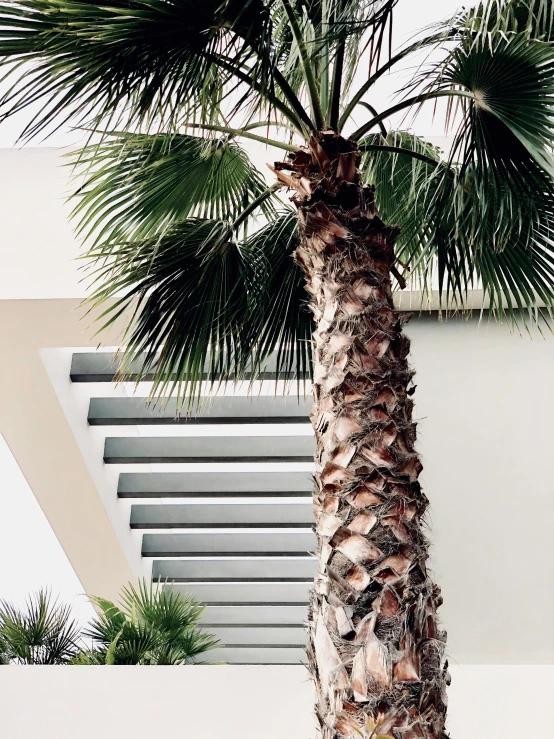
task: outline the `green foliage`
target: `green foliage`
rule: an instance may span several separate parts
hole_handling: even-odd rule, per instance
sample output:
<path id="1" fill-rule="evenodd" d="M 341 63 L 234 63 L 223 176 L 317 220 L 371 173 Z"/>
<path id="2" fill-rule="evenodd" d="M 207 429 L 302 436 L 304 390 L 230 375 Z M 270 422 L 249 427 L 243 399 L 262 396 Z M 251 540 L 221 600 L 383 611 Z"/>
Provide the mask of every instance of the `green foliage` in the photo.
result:
<path id="1" fill-rule="evenodd" d="M 246 325 L 249 333 L 250 355 L 250 366 L 256 376 L 256 367 L 263 369 L 265 359 L 276 350 L 276 375 L 286 381 L 296 379 L 302 387 L 302 380 L 309 376 L 312 356 L 311 337 L 314 330 L 313 319 L 306 306 L 307 301 L 303 275 L 293 260 L 293 254 L 299 242 L 296 214 L 291 210 L 285 210 L 250 237 L 245 246 L 255 265 L 255 274 Z"/>
<path id="2" fill-rule="evenodd" d="M 161 586 L 141 581 L 136 589 L 132 584 L 122 590 L 120 606 L 101 598 L 91 598 L 100 613 L 83 634 L 93 642 L 93 649 L 79 657 L 79 664 L 94 664 L 175 665 L 192 663 L 203 653 L 217 646 L 219 642 L 215 637 L 202 631 L 198 627 L 204 608 L 191 597 Z"/>
<path id="3" fill-rule="evenodd" d="M 9 664 L 10 660 L 8 648 L 8 645 L 4 637 L 0 633 L 0 665 L 4 665 Z"/>
<path id="4" fill-rule="evenodd" d="M 230 56 L 237 67 L 253 62 L 257 77 L 260 73 L 260 66 L 251 46 L 262 47 L 266 34 L 267 14 L 260 0 L 136 0 L 132 3 L 113 0 L 95 3 L 78 0 L 19 0 L 0 6 L 0 53 L 10 64 L 7 77 L 13 84 L 0 102 L 0 110 L 12 114 L 38 100 L 42 101 L 41 110 L 25 132 L 32 135 L 66 117 L 80 123 L 109 122 L 113 128 L 119 120 L 150 126 L 168 118 L 177 123 L 188 115 L 208 119 L 217 113 L 224 93 L 224 86 L 233 75 L 220 63 Z M 22 59 L 32 63 L 32 67 L 20 65 Z"/>
<path id="5" fill-rule="evenodd" d="M 48 665 L 69 663 L 79 650 L 79 632 L 77 624 L 71 617 L 69 607 L 61 605 L 52 599 L 50 593 L 41 590 L 36 594 L 29 597 L 23 610 L 5 601 L 0 601 L 0 664 L 14 663 Z"/>
<path id="6" fill-rule="evenodd" d="M 133 311 L 135 316 L 124 339 L 127 349 L 120 375 L 125 378 L 127 366 L 138 354 L 143 354 L 141 375 L 153 372 L 155 376 L 155 391 L 163 393 L 177 388 L 182 398 L 187 390 L 195 390 L 194 382 L 203 378 L 215 383 L 222 377 L 238 377 L 243 370 L 248 338 L 244 334 L 243 326 L 248 304 L 247 296 L 253 277 L 253 270 L 249 256 L 233 239 L 233 232 L 227 222 L 196 219 L 187 219 L 170 228 L 163 236 L 119 245 L 115 260 L 111 258 L 111 245 L 97 247 L 97 257 L 103 263 L 94 276 L 99 285 L 91 300 L 102 303 L 109 297 L 115 300 L 107 310 L 106 325 L 114 320 L 126 309 Z M 116 297 L 122 291 L 124 297 Z"/>
<path id="7" fill-rule="evenodd" d="M 266 191 L 265 181 L 236 142 L 227 138 L 208 139 L 190 135 L 132 135 L 121 133 L 109 136 L 100 145 L 91 145 L 78 154 L 75 163 L 79 172 L 88 176 L 76 195 L 78 201 L 73 216 L 81 218 L 80 232 L 98 243 L 117 245 L 122 242 L 152 237 L 163 232 L 175 223 L 189 217 L 217 218 L 234 220 L 247 205 Z M 260 203 L 260 211 L 266 218 L 274 214 L 271 200 Z"/>
<path id="8" fill-rule="evenodd" d="M 257 373 L 273 349 L 277 351 L 279 379 L 304 378 L 309 371 L 311 319 L 304 310 L 301 277 L 290 256 L 298 238 L 292 212 L 286 211 L 235 142 L 241 136 L 292 150 L 305 145 L 314 131 L 333 127 L 364 146 L 363 177 L 377 186 L 376 197 L 384 219 L 402 227 L 397 255 L 424 289 L 439 285 L 441 295 L 462 307 L 470 287 L 484 288 L 485 302 L 498 314 L 525 321 L 550 315 L 554 300 L 553 184 L 554 180 L 554 6 L 550 0 L 484 0 L 392 53 L 392 19 L 400 0 L 149 0 L 90 2 L 79 0 L 18 0 L 0 5 L 0 62 L 9 85 L 0 102 L 0 119 L 42 100 L 40 111 L 24 132 L 28 136 L 62 122 L 87 123 L 102 139 L 80 154 L 88 175 L 75 209 L 82 234 L 93 243 L 88 255 L 95 283 L 92 304 L 103 307 L 100 320 L 104 326 L 125 312 L 128 328 L 120 375 L 138 354 L 145 355 L 144 372 L 153 372 L 155 396 L 178 387 L 180 404 L 197 396 L 201 379 L 215 383 Z M 446 155 L 408 132 L 389 132 L 384 124 L 394 113 L 433 104 L 440 97 L 449 101 L 445 123 L 455 130 L 453 150 Z M 439 46 L 443 51 L 441 62 L 421 68 L 390 108 L 376 112 L 370 96 L 375 82 L 414 52 Z M 355 131 L 351 119 L 364 111 L 363 123 Z M 356 90 L 354 82 L 363 69 L 368 79 Z"/>
<path id="9" fill-rule="evenodd" d="M 138 664 L 149 665 L 175 665 L 193 663 L 205 652 L 219 645 L 218 639 L 200 629 L 199 624 L 204 608 L 190 596 L 156 584 L 140 581 L 137 588 L 132 585 L 123 588 L 119 605 L 98 597 L 90 598 L 99 613 L 85 630 L 81 631 L 77 623 L 71 617 L 70 608 L 54 601 L 46 590 L 29 597 L 24 610 L 4 601 L 0 601 L 0 666 L 12 663 L 46 665 L 61 664 L 84 665 Z"/>
<path id="10" fill-rule="evenodd" d="M 488 0 L 488 2 L 479 2 L 473 7 L 460 13 L 455 22 L 463 33 L 468 29 L 479 33 L 508 34 L 515 33 L 523 35 L 527 38 L 546 41 L 551 41 L 554 33 L 554 14 L 551 0 L 498 0 Z"/>
<path id="11" fill-rule="evenodd" d="M 280 214 L 263 228 L 237 242 L 228 223 L 195 218 L 179 222 L 159 237 L 118 246 L 117 258 L 113 259 L 110 245 L 100 244 L 102 264 L 93 277 L 100 284 L 90 300 L 101 305 L 107 299 L 106 285 L 113 300 L 105 312 L 105 326 L 114 321 L 126 310 L 135 311 L 135 317 L 125 337 L 127 349 L 119 375 L 124 379 L 128 367 L 140 356 L 140 377 L 153 373 L 155 395 L 166 395 L 176 389 L 179 402 L 193 402 L 203 380 L 215 385 L 228 380 L 237 380 L 248 374 L 253 378 L 262 374 L 268 357 L 277 345 L 277 373 L 281 379 L 302 381 L 310 372 L 312 320 L 304 305 L 306 301 L 302 275 L 292 258 L 298 240 L 295 214 L 290 210 Z"/>
<path id="12" fill-rule="evenodd" d="M 420 284 L 429 285 L 438 277 L 439 289 L 463 306 L 467 289 L 482 286 L 492 309 L 499 315 L 508 314 L 515 322 L 522 317 L 521 311 L 542 301 L 546 308 L 537 312 L 549 319 L 554 284 L 553 213 L 551 205 L 554 194 L 553 165 L 550 142 L 554 140 L 553 100 L 554 96 L 554 56 L 551 45 L 522 36 L 491 36 L 489 32 L 464 34 L 438 70 L 427 91 L 462 88 L 475 97 L 456 99 L 459 125 L 448 161 L 441 161 L 438 152 L 417 138 L 401 134 L 401 146 L 427 155 L 431 161 L 399 162 L 404 157 L 377 150 L 367 152 L 367 176 L 376 178 L 377 195 L 384 214 L 402 228 L 400 260 L 411 265 Z M 406 210 L 394 212 L 400 202 Z"/>

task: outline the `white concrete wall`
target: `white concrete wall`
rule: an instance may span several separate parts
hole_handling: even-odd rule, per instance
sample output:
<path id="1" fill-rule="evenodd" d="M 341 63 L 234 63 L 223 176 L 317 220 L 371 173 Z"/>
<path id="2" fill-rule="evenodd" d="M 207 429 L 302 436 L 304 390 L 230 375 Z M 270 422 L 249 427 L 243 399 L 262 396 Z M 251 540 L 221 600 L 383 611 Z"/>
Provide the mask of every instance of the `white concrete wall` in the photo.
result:
<path id="1" fill-rule="evenodd" d="M 430 516 L 433 572 L 444 593 L 444 606 L 439 611 L 448 631 L 450 655 L 463 664 L 554 664 L 554 556 L 551 545 L 554 528 L 554 498 L 550 463 L 553 453 L 554 386 L 551 379 L 554 367 L 554 337 L 547 331 L 544 336 L 512 333 L 506 325 L 474 319 L 468 321 L 417 317 L 406 328 L 412 340 L 411 362 L 416 371 L 415 418 L 418 422 L 418 445 L 424 468 L 420 479 L 430 502 Z"/>
<path id="2" fill-rule="evenodd" d="M 69 183 L 70 170 L 61 150 L 36 148 L 32 149 L 0 149 L 0 223 L 2 235 L 0 242 L 0 299 L 53 299 L 83 297 L 85 292 L 79 260 L 79 246 L 74 237 L 69 218 L 72 206 L 66 201 L 75 187 Z"/>
<path id="3" fill-rule="evenodd" d="M 311 739 L 314 735 L 311 688 L 305 668 L 289 666 L 91 667 L 22 667 L 0 667 L 0 736 L 4 739 L 181 739 Z M 554 667 L 526 667 L 453 666 L 448 730 L 453 739 L 552 739 L 550 704 L 554 683 Z"/>

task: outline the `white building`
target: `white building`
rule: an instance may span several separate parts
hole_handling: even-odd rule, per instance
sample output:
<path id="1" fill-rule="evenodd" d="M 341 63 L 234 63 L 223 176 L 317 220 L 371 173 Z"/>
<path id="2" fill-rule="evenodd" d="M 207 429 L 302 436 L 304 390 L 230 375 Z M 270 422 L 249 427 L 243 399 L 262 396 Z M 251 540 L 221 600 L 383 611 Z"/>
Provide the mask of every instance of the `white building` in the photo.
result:
<path id="1" fill-rule="evenodd" d="M 228 646 L 209 658 L 234 663 L 293 663 L 165 668 L 4 668 L 0 670 L 3 739 L 118 736 L 125 730 L 139 737 L 180 730 L 210 736 L 290 736 L 301 739 L 312 735 L 310 687 L 301 661 L 303 609 L 310 575 L 309 486 L 311 433 L 302 404 L 242 405 L 235 413 L 284 415 L 288 423 L 228 425 L 145 425 L 146 412 L 127 387 L 92 381 L 97 340 L 80 304 L 86 293 L 77 259 L 80 252 L 69 225 L 68 174 L 58 150 L 44 148 L 0 151 L 0 222 L 2 226 L 0 288 L 0 338 L 3 397 L 0 406 L 0 429 L 5 443 L 0 463 L 4 531 L 0 545 L 0 597 L 15 598 L 43 583 L 63 592 L 85 618 L 88 607 L 81 591 L 113 598 L 127 580 L 154 573 L 186 580 L 182 586 L 210 603 L 207 619 Z M 551 543 L 554 520 L 554 501 L 549 464 L 552 443 L 554 338 L 549 334 L 520 335 L 478 316 L 440 320 L 436 311 L 414 316 L 409 328 L 417 378 L 416 411 L 424 469 L 422 483 L 431 503 L 433 567 L 444 594 L 442 618 L 448 632 L 453 677 L 450 728 L 455 739 L 514 739 L 527 732 L 538 739 L 549 739 L 548 700 L 554 686 L 554 560 Z M 204 436 L 219 456 L 248 455 L 248 461 L 220 463 L 201 459 Z M 228 551 L 229 534 L 246 549 L 247 559 Z M 259 584 L 261 554 L 275 581 Z M 404 294 L 400 308 L 417 307 L 418 296 Z M 117 346 L 119 335 L 103 336 L 104 347 Z M 269 495 L 293 489 L 295 498 Z M 254 527 L 277 521 L 278 528 Z M 283 710 L 267 712 L 277 701 Z M 262 490 L 256 472 L 263 472 Z M 182 496 L 196 490 L 197 498 Z"/>

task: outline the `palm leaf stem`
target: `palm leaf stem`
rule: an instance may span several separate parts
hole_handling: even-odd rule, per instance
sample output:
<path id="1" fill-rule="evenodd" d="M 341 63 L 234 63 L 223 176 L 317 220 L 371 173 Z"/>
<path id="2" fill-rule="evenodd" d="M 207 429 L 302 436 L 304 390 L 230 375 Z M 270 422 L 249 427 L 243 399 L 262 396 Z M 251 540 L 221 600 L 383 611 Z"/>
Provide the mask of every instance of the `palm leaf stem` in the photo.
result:
<path id="1" fill-rule="evenodd" d="M 250 214 L 256 210 L 258 206 L 274 193 L 278 189 L 283 186 L 282 183 L 275 183 L 264 191 L 247 206 L 234 221 L 231 227 L 234 232 L 248 217 Z"/>
<path id="2" fill-rule="evenodd" d="M 444 97 L 462 97 L 474 100 L 475 96 L 473 92 L 457 89 L 449 89 L 423 93 L 406 99 L 386 110 L 374 117 L 359 128 L 349 137 L 352 141 L 357 141 L 367 133 L 375 126 L 379 124 L 388 117 L 395 113 L 415 105 L 421 104 L 430 99 Z"/>
<path id="3" fill-rule="evenodd" d="M 315 130 L 314 125 L 294 91 L 280 70 L 275 67 L 272 71 L 273 72 L 273 76 L 281 91 L 291 106 L 298 117 L 300 122 L 303 123 L 305 128 L 309 131 Z"/>
<path id="4" fill-rule="evenodd" d="M 338 129 L 340 133 L 351 116 L 355 108 L 369 89 L 388 71 L 399 62 L 422 47 L 440 39 L 443 36 L 437 34 L 414 43 L 402 50 L 392 57 L 384 64 L 372 75 L 368 79 L 358 90 L 346 106 L 338 122 Z"/>
<path id="5" fill-rule="evenodd" d="M 345 51 L 345 40 L 339 44 L 336 54 L 332 82 L 332 88 L 329 117 L 331 129 L 338 129 L 340 114 L 340 102 Z"/>
<path id="6" fill-rule="evenodd" d="M 329 112 L 329 52 L 329 41 L 326 39 L 321 48 L 320 65 L 320 98 L 323 111 Z M 322 27 L 324 30 L 324 37 L 327 36 L 329 28 L 329 12 L 327 0 L 323 0 L 322 5 L 322 19 L 323 17 Z"/>
<path id="7" fill-rule="evenodd" d="M 236 64 L 235 60 L 221 56 L 211 55 L 211 60 L 223 69 L 232 73 L 236 78 L 250 87 L 264 97 L 291 122 L 300 133 L 303 133 L 303 125 L 310 130 L 314 129 L 313 124 L 307 115 L 300 101 L 280 71 L 275 68 L 272 69 L 274 79 L 280 88 L 283 95 L 291 107 L 290 108 L 276 96 L 263 89 L 258 83 Z"/>
<path id="8" fill-rule="evenodd" d="M 363 144 L 359 147 L 361 151 L 384 151 L 396 154 L 409 156 L 431 165 L 434 167 L 442 163 L 417 151 L 416 151 L 401 147 L 392 146 L 375 144 Z"/>
<path id="9" fill-rule="evenodd" d="M 287 129 L 296 133 L 298 132 L 295 126 L 283 122 L 272 120 L 264 120 L 262 121 L 257 121 L 246 125 L 241 128 L 242 131 L 249 131 L 258 128 L 274 126 L 275 127 Z"/>
<path id="10" fill-rule="evenodd" d="M 309 57 L 300 26 L 295 12 L 288 0 L 281 0 L 282 5 L 288 18 L 290 28 L 298 48 L 304 79 L 306 83 L 315 125 L 317 129 L 323 129 L 325 124 L 323 112 L 321 106 L 318 87 L 313 71 L 313 64 Z"/>
<path id="11" fill-rule="evenodd" d="M 186 127 L 195 128 L 203 130 L 212 131 L 250 139 L 261 143 L 288 151 L 297 152 L 299 147 L 291 144 L 287 144 L 277 140 L 253 134 L 241 128 L 240 129 L 212 124 L 194 123 L 185 123 Z"/>
<path id="12" fill-rule="evenodd" d="M 378 116 L 378 112 L 373 106 L 366 102 L 360 101 L 359 104 L 366 108 L 374 117 Z M 382 135 L 386 138 L 387 136 L 387 130 L 382 121 L 381 123 L 380 121 L 379 126 Z"/>

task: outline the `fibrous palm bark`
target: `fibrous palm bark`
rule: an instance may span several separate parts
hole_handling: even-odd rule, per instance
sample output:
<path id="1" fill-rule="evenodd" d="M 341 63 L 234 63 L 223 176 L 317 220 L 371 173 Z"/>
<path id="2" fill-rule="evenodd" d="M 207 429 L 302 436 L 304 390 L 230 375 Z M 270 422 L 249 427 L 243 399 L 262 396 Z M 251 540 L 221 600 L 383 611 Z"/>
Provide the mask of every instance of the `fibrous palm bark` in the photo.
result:
<path id="1" fill-rule="evenodd" d="M 401 332 L 406 315 L 394 310 L 390 275 L 396 273 L 394 249 L 396 229 L 383 224 L 374 205 L 373 188 L 362 185 L 359 170 L 360 153 L 355 143 L 329 132 L 313 137 L 309 147 L 274 167 L 280 180 L 294 189 L 302 237 L 295 258 L 304 270 L 316 327 L 314 338 L 314 405 L 312 420 L 317 442 L 314 502 L 318 543 L 319 568 L 310 604 L 308 658 L 316 689 L 316 713 L 323 737 L 388 735 L 400 739 L 440 739 L 445 736 L 447 665 L 445 657 L 445 634 L 437 627 L 436 610 L 441 602 L 440 591 L 427 574 L 428 544 L 421 525 L 428 502 L 417 481 L 422 466 L 415 450 L 416 426 L 412 419 L 411 381 L 413 374 L 408 365 L 409 339 Z"/>

